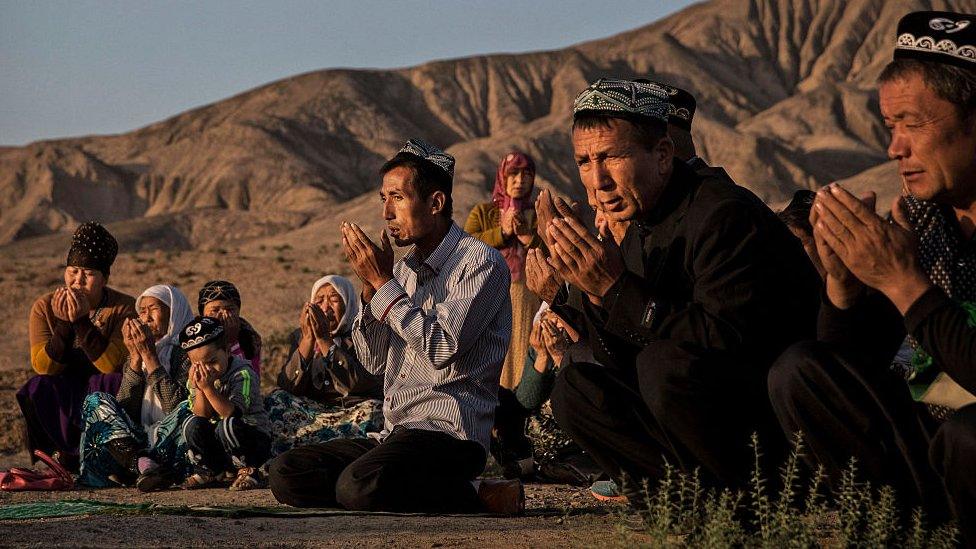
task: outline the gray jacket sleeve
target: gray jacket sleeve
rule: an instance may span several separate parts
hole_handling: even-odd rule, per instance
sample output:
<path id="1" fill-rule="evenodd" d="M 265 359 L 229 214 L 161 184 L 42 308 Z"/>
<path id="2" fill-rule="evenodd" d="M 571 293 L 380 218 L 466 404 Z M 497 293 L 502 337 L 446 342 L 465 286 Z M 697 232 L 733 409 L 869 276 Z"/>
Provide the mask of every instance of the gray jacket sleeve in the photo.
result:
<path id="1" fill-rule="evenodd" d="M 168 374 L 164 368 L 160 367 L 148 376 L 148 381 L 142 371 L 136 371 L 126 365 L 117 398 L 120 405 L 133 421 L 139 421 L 144 394 L 147 382 L 159 398 L 164 412 L 169 413 L 183 401 L 187 399 L 187 382 L 189 366 L 189 361 L 185 353 L 181 349 L 175 348 L 171 356 L 171 370 Z"/>

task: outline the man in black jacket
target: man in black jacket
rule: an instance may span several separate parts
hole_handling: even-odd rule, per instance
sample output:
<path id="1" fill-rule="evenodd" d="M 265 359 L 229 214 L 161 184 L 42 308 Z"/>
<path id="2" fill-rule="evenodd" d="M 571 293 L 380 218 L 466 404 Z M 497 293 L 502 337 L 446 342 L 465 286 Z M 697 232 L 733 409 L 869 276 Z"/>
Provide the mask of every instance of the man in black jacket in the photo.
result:
<path id="1" fill-rule="evenodd" d="M 817 277 L 798 242 L 759 199 L 727 178 L 699 174 L 673 155 L 673 144 L 667 136 L 668 94 L 659 86 L 646 82 L 599 80 L 581 93 L 575 104 L 573 143 L 579 171 L 589 199 L 613 222 L 631 222 L 619 247 L 608 234 L 599 239 L 588 232 L 567 205 L 543 192 L 536 208 L 551 255 L 545 262 L 533 255 L 531 285 L 560 314 L 582 328 L 599 364 L 576 363 L 563 368 L 551 399 L 557 421 L 623 488 L 632 503 L 641 503 L 640 488 L 646 480 L 653 485 L 663 474 L 665 460 L 690 473 L 697 466 L 706 485 L 743 485 L 751 469 L 750 434 L 758 431 L 765 445 L 781 448 L 781 436 L 769 405 L 765 381 L 769 365 L 786 346 L 813 333 L 817 302 Z M 571 284 L 567 292 L 560 279 Z"/>
<path id="2" fill-rule="evenodd" d="M 894 486 L 900 502 L 909 506 L 921 505 L 929 518 L 944 518 L 947 494 L 967 545 L 976 547 L 976 409 L 976 265 L 976 113 L 976 16 L 943 12 L 915 12 L 900 20 L 894 59 L 879 77 L 879 106 L 892 135 L 887 154 L 897 161 L 906 193 L 892 204 L 893 224 L 876 215 L 871 203 L 862 202 L 835 184 L 818 191 L 811 216 L 818 253 L 827 272 L 818 341 L 798 344 L 785 352 L 770 372 L 769 387 L 776 413 L 787 432 L 804 432 L 812 454 L 835 482 L 852 456 L 863 479 Z"/>

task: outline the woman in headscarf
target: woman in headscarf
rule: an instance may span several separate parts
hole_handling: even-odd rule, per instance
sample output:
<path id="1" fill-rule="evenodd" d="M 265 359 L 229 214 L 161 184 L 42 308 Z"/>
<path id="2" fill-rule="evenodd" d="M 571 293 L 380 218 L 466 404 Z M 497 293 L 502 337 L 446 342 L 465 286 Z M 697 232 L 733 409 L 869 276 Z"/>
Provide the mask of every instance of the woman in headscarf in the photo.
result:
<path id="1" fill-rule="evenodd" d="M 224 327 L 230 354 L 249 360 L 253 371 L 260 376 L 261 354 L 261 337 L 251 324 L 240 316 L 242 302 L 240 293 L 233 283 L 222 280 L 214 280 L 206 283 L 200 290 L 198 300 L 198 315 L 219 319 Z"/>
<path id="2" fill-rule="evenodd" d="M 130 356 L 117 396 L 102 392 L 93 393 L 85 399 L 82 412 L 84 429 L 81 439 L 81 473 L 79 481 L 87 486 L 100 487 L 116 484 L 130 485 L 134 482 L 141 491 L 151 491 L 165 488 L 181 480 L 188 471 L 185 442 L 182 437 L 181 425 L 191 414 L 186 403 L 189 360 L 178 344 L 178 332 L 194 318 L 187 299 L 180 290 L 172 286 L 158 285 L 149 288 L 136 299 L 138 319 L 126 319 L 122 328 L 123 340 Z"/>
<path id="3" fill-rule="evenodd" d="M 525 260 L 528 249 L 538 247 L 543 243 L 536 230 L 536 222 L 532 195 L 535 177 L 535 163 L 528 155 L 515 151 L 505 156 L 496 172 L 491 202 L 476 205 L 471 212 L 465 225 L 465 231 L 501 252 L 510 270 L 512 283 L 510 289 L 513 313 L 512 338 L 501 375 L 501 387 L 508 390 L 514 390 L 520 380 L 525 357 L 529 344 L 528 340 L 533 316 L 541 303 L 526 287 L 524 279 Z"/>
<path id="4" fill-rule="evenodd" d="M 272 456 L 297 446 L 325 442 L 332 439 L 365 437 L 367 432 L 379 432 L 382 428 L 382 378 L 373 375 L 364 369 L 355 353 L 351 337 L 352 325 L 360 310 L 360 299 L 352 283 L 342 276 L 330 275 L 321 278 L 313 284 L 309 302 L 304 303 L 299 320 L 299 328 L 293 332 L 290 354 L 278 377 L 279 389 L 267 397 L 264 402 L 273 426 Z"/>
<path id="5" fill-rule="evenodd" d="M 515 476 L 521 464 L 531 463 L 531 445 L 524 432 L 525 417 L 516 400 L 514 391 L 521 378 L 528 348 L 533 317 L 540 304 L 539 300 L 526 286 L 524 278 L 527 250 L 543 245 L 536 231 L 536 220 L 532 195 L 535 177 L 535 164 L 530 156 L 514 150 L 503 158 L 496 171 L 491 201 L 474 206 L 465 225 L 465 230 L 474 237 L 499 250 L 505 259 L 511 274 L 512 329 L 510 346 L 502 369 L 495 427 L 492 434 L 491 453 L 503 468 L 512 472 L 509 476 Z"/>
<path id="6" fill-rule="evenodd" d="M 134 298 L 107 286 L 111 269 L 118 252 L 118 242 L 101 224 L 91 222 L 80 225 L 74 234 L 63 274 L 64 285 L 36 300 L 31 308 L 29 320 L 30 365 L 36 374 L 17 393 L 16 397 L 25 420 L 27 449 L 33 461 L 35 450 L 48 453 L 71 471 L 77 471 L 79 464 L 78 444 L 81 432 L 82 402 L 88 394 L 99 391 L 116 393 L 122 376 L 118 373 L 125 365 L 125 350 L 121 331 L 124 320 L 134 316 Z"/>

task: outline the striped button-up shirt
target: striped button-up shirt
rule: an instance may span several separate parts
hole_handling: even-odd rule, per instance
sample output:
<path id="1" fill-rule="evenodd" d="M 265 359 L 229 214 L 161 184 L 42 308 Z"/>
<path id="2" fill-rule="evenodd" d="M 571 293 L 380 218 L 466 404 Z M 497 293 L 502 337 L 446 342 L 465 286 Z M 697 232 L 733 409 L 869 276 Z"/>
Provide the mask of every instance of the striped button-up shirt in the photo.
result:
<path id="1" fill-rule="evenodd" d="M 511 337 L 510 272 L 499 252 L 467 234 L 454 223 L 437 248 L 425 260 L 419 257 L 415 248 L 394 266 L 392 279 L 376 292 L 369 304 L 365 304 L 354 324 L 353 338 L 356 351 L 364 367 L 372 373 L 384 375 L 384 438 L 395 427 L 423 429 L 444 432 L 459 439 L 477 441 L 487 450 L 493 423 L 501 370 Z"/>

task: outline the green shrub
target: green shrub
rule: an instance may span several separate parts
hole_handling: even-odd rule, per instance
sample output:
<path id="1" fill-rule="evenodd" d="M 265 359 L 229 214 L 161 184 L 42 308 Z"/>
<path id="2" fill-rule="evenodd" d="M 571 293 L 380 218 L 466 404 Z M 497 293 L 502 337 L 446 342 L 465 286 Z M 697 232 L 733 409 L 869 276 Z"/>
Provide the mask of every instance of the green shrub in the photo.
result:
<path id="1" fill-rule="evenodd" d="M 824 469 L 821 465 L 809 475 L 809 482 L 803 482 L 803 438 L 798 434 L 793 441 L 793 450 L 779 471 L 779 492 L 771 495 L 765 473 L 760 466 L 762 455 L 757 436 L 753 435 L 754 464 L 748 493 L 727 489 L 720 491 L 702 488 L 698 471 L 682 472 L 665 462 L 664 473 L 654 490 L 645 483 L 642 490 L 647 510 L 640 513 L 639 537 L 622 525 L 634 519 L 621 513 L 617 526 L 618 545 L 629 546 L 717 548 L 738 547 L 776 548 L 849 547 L 868 547 L 947 548 L 957 546 L 958 531 L 952 523 L 932 527 L 926 524 L 923 510 L 915 509 L 906 528 L 901 523 L 901 513 L 894 490 L 887 485 L 874 490 L 869 483 L 857 481 L 858 471 L 853 459 L 843 474 L 835 494 L 826 489 Z"/>

